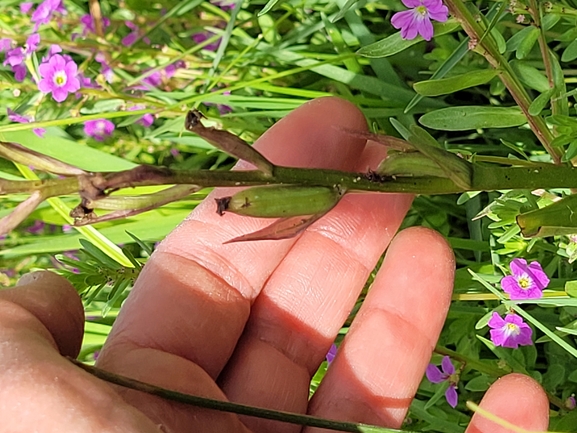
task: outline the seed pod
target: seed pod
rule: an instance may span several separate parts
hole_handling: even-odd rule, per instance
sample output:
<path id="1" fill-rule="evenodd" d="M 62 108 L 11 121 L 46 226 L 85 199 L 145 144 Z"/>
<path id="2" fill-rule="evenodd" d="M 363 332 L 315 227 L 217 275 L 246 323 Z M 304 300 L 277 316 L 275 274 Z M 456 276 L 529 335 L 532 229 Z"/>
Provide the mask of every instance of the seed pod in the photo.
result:
<path id="1" fill-rule="evenodd" d="M 217 212 L 221 215 L 226 211 L 248 216 L 268 218 L 287 217 L 316 214 L 327 211 L 337 203 L 344 193 L 341 188 L 289 186 L 257 186 L 239 192 L 230 197 L 217 198 Z"/>
<path id="2" fill-rule="evenodd" d="M 378 174 L 386 176 L 406 176 L 415 177 L 430 176 L 447 178 L 445 171 L 434 161 L 424 154 L 417 152 L 410 152 L 406 153 L 392 153 L 380 164 L 377 170 Z"/>

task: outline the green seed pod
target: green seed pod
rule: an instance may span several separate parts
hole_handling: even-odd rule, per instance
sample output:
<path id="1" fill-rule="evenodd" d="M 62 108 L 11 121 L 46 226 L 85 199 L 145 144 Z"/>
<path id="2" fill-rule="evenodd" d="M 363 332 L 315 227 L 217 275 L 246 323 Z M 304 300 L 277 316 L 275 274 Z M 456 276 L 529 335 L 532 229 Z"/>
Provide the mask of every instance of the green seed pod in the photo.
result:
<path id="1" fill-rule="evenodd" d="M 268 218 L 287 217 L 316 214 L 327 211 L 335 205 L 345 192 L 338 188 L 290 186 L 257 186 L 239 192 L 230 197 L 217 198 L 217 212 L 221 215 L 226 211 L 248 216 Z"/>
<path id="2" fill-rule="evenodd" d="M 378 174 L 386 176 L 404 176 L 417 177 L 430 176 L 446 178 L 447 176 L 442 168 L 434 161 L 424 154 L 417 152 L 410 152 L 408 153 L 392 153 L 380 164 L 377 170 Z"/>

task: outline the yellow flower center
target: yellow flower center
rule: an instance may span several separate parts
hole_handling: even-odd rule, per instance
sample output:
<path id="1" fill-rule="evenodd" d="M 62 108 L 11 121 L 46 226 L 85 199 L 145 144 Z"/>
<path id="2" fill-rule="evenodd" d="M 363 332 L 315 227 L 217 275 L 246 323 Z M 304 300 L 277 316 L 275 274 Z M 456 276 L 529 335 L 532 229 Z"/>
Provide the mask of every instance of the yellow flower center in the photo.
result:
<path id="1" fill-rule="evenodd" d="M 423 16 L 425 16 L 427 13 L 427 8 L 423 5 L 422 5 L 415 8 L 416 12 Z"/>
<path id="2" fill-rule="evenodd" d="M 506 327 L 509 334 L 512 335 L 518 335 L 519 333 L 519 327 L 515 324 L 511 323 L 507 323 Z"/>
<path id="3" fill-rule="evenodd" d="M 55 74 L 53 80 L 56 85 L 60 87 L 66 84 L 67 78 L 67 77 L 64 71 L 60 71 L 56 73 Z"/>
<path id="4" fill-rule="evenodd" d="M 528 289 L 531 285 L 531 279 L 526 275 L 519 277 L 518 282 L 519 286 L 523 289 Z"/>

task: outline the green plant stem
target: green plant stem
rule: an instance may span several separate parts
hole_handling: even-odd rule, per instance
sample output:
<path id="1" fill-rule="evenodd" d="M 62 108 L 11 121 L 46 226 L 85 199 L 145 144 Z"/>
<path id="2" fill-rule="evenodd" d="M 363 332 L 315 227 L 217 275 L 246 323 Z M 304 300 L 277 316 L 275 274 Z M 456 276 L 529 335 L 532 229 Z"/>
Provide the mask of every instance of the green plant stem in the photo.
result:
<path id="1" fill-rule="evenodd" d="M 351 173 L 332 170 L 295 168 L 276 166 L 271 177 L 258 170 L 240 171 L 212 171 L 208 170 L 190 171 L 175 171 L 164 168 L 145 167 L 148 173 L 142 174 L 142 166 L 127 171 L 102 174 L 102 178 L 95 179 L 95 184 L 99 189 L 120 188 L 132 186 L 175 184 L 191 184 L 205 186 L 224 186 L 233 187 L 278 184 L 290 184 L 306 186 L 325 186 L 331 188 L 337 186 L 349 191 L 361 191 L 422 194 L 447 194 L 468 191 L 486 191 L 516 189 L 559 188 L 577 188 L 577 167 L 557 166 L 550 164 L 541 164 L 530 167 L 492 167 L 473 164 L 471 187 L 467 189 L 458 187 L 450 179 L 437 177 L 392 177 L 383 179 L 371 180 L 371 173 Z"/>
<path id="2" fill-rule="evenodd" d="M 551 146 L 553 136 L 544 119 L 539 116 L 533 116 L 529 114 L 529 108 L 531 101 L 526 91 L 515 75 L 505 57 L 501 55 L 496 44 L 490 34 L 483 38 L 485 31 L 480 22 L 477 22 L 465 4 L 460 0 L 447 0 L 446 3 L 451 13 L 458 19 L 466 33 L 471 39 L 472 44 L 479 44 L 476 48 L 494 68 L 502 70 L 500 78 L 522 111 L 525 115 L 532 130 L 552 158 L 555 163 L 559 164 L 561 160 L 561 154 L 560 150 Z"/>
<path id="3" fill-rule="evenodd" d="M 545 34 L 545 30 L 542 25 L 542 10 L 540 4 L 538 4 L 536 0 L 530 0 L 530 9 L 529 11 L 532 17 L 535 24 L 539 29 L 539 35 L 538 40 L 542 58 L 549 84 L 552 89 L 554 86 L 554 81 L 549 50 L 546 39 Z"/>
<path id="4" fill-rule="evenodd" d="M 350 192 L 378 192 L 424 194 L 448 194 L 469 191 L 486 191 L 520 189 L 522 190 L 544 188 L 577 188 L 577 167 L 557 166 L 550 164 L 537 164 L 530 167 L 496 167 L 471 164 L 472 170 L 471 188 L 460 188 L 447 178 L 435 177 L 389 177 L 380 179 L 371 173 L 354 173 L 329 170 L 275 166 L 271 177 L 258 170 L 238 171 L 215 171 L 209 170 L 187 171 L 177 171 L 166 168 L 140 166 L 130 170 L 107 173 L 95 173 L 85 176 L 39 181 L 16 181 L 0 180 L 0 194 L 31 192 L 39 188 L 47 196 L 65 195 L 80 191 L 83 198 L 94 199 L 85 187 L 88 181 L 96 193 L 123 188 L 140 186 L 186 184 L 199 185 L 203 187 L 241 187 L 261 185 L 285 184 L 307 186 L 339 187 Z"/>
<path id="5" fill-rule="evenodd" d="M 68 358 L 72 363 L 98 378 L 111 383 L 181 403 L 203 408 L 278 421 L 306 426 L 346 432 L 399 433 L 400 430 L 349 422 L 324 419 L 308 415 L 273 410 L 255 407 L 224 401 L 186 394 L 166 389 L 105 371 L 95 367 L 84 364 L 74 359 Z M 402 433 L 412 433 L 404 429 Z"/>

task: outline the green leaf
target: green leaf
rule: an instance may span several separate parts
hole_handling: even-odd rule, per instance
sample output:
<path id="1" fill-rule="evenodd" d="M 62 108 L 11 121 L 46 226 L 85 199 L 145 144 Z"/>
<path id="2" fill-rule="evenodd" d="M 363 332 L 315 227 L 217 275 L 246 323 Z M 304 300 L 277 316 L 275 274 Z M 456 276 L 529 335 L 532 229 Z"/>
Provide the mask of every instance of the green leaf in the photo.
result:
<path id="1" fill-rule="evenodd" d="M 527 57 L 533 48 L 539 36 L 540 32 L 538 28 L 531 26 L 531 30 L 528 34 L 527 37 L 522 40 L 521 41 L 516 51 L 516 59 L 523 59 Z"/>
<path id="2" fill-rule="evenodd" d="M 507 42 L 506 46 L 508 51 L 516 51 L 519 47 L 522 42 L 529 37 L 529 33 L 533 33 L 536 31 L 538 37 L 539 30 L 533 26 L 528 26 L 513 35 Z"/>
<path id="3" fill-rule="evenodd" d="M 577 59 L 577 39 L 576 39 L 568 45 L 564 51 L 561 57 L 561 61 L 565 62 L 569 62 L 574 60 Z"/>
<path id="4" fill-rule="evenodd" d="M 342 19 L 352 6 L 356 4 L 360 0 L 347 0 L 347 1 L 342 7 L 340 11 L 331 19 L 331 23 L 334 23 Z"/>
<path id="5" fill-rule="evenodd" d="M 470 39 L 468 37 L 463 39 L 463 40 L 459 45 L 443 63 L 436 71 L 432 74 L 431 79 L 443 78 L 454 66 L 458 64 L 463 57 L 469 52 L 468 43 Z M 423 96 L 421 95 L 415 95 L 415 97 L 409 102 L 405 108 L 404 113 L 407 113 L 413 108 L 422 100 Z"/>
<path id="6" fill-rule="evenodd" d="M 565 292 L 571 297 L 573 298 L 577 298 L 577 280 L 572 280 L 574 281 L 567 281 L 564 288 Z M 575 373 L 577 374 L 577 370 Z"/>
<path id="7" fill-rule="evenodd" d="M 100 233 L 115 243 L 120 244 L 131 243 L 135 240 L 126 232 L 129 231 L 140 239 L 151 242 L 161 240 L 180 223 L 190 213 L 190 209 L 171 210 L 170 212 L 163 208 L 143 214 L 108 227 L 99 229 Z M 12 258 L 35 254 L 50 253 L 73 250 L 81 248 L 80 240 L 83 235 L 67 234 L 62 235 L 40 236 L 34 238 L 33 242 L 17 246 L 13 248 L 7 248 L 0 251 L 0 257 Z"/>
<path id="8" fill-rule="evenodd" d="M 534 116 L 538 116 L 545 107 L 549 102 L 555 90 L 555 89 L 551 88 L 546 91 L 540 94 L 530 105 L 528 110 L 530 115 Z"/>
<path id="9" fill-rule="evenodd" d="M 473 71 L 460 75 L 442 79 L 421 81 L 414 84 L 415 91 L 421 95 L 428 96 L 436 96 L 448 94 L 472 87 L 488 83 L 492 79 L 497 76 L 500 72 L 499 70 L 487 69 L 483 70 Z"/>
<path id="10" fill-rule="evenodd" d="M 546 91 L 550 89 L 549 81 L 545 75 L 535 67 L 531 66 L 524 62 L 518 61 L 511 61 L 510 65 L 520 80 L 524 85 L 541 93 Z"/>
<path id="11" fill-rule="evenodd" d="M 506 108 L 502 107 L 466 106 L 459 107 L 449 107 L 433 111 L 422 116 L 418 121 L 423 125 L 433 129 L 449 131 L 461 131 L 473 129 L 488 128 L 503 128 L 519 126 L 527 122 L 526 118 L 519 108 L 515 107 Z"/>
<path id="12" fill-rule="evenodd" d="M 472 379 L 467 383 L 465 387 L 468 391 L 479 392 L 485 392 L 493 382 L 487 375 L 483 374 Z"/>
<path id="13" fill-rule="evenodd" d="M 77 142 L 63 138 L 53 134 L 48 130 L 44 138 L 37 137 L 31 130 L 5 132 L 0 134 L 1 141 L 9 141 L 19 143 L 28 148 L 88 171 L 119 171 L 134 168 L 136 164 L 110 154 Z"/>
<path id="14" fill-rule="evenodd" d="M 569 145 L 567 149 L 562 157 L 561 161 L 564 162 L 568 162 L 570 161 L 577 156 L 577 140 L 573 140 Z"/>
<path id="15" fill-rule="evenodd" d="M 577 226 L 577 220 L 574 215 L 577 211 L 577 195 L 570 195 L 548 206 L 521 214 L 517 216 L 517 223 L 521 229 L 521 232 L 524 237 L 534 237 L 549 236 L 555 234 L 571 234 L 575 233 Z"/>
<path id="16" fill-rule="evenodd" d="M 398 53 L 424 40 L 420 35 L 415 38 L 416 39 L 408 40 L 401 38 L 401 32 L 394 33 L 386 38 L 361 48 L 356 53 L 362 56 L 372 58 L 378 58 L 390 56 Z M 444 23 L 436 23 L 433 25 L 434 31 L 434 35 L 438 36 L 456 31 L 460 26 L 455 20 L 449 20 Z"/>
<path id="17" fill-rule="evenodd" d="M 258 14 L 260 16 L 265 14 L 269 12 L 280 0 L 269 0 L 264 7 Z"/>

